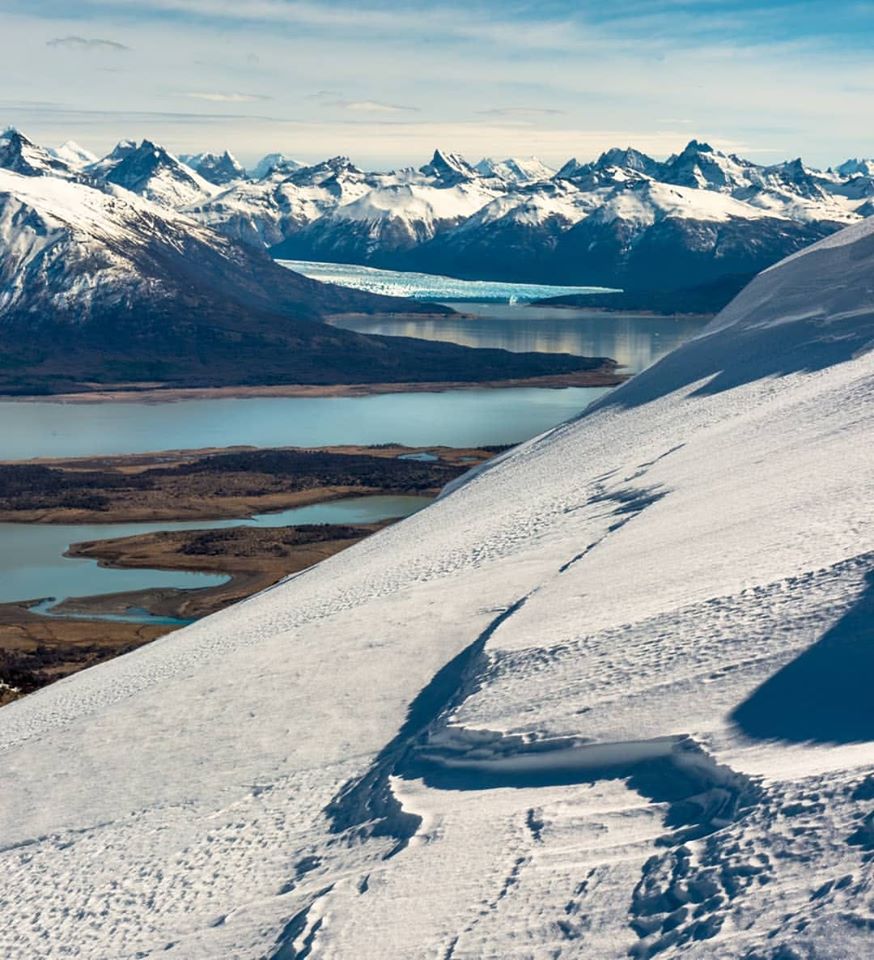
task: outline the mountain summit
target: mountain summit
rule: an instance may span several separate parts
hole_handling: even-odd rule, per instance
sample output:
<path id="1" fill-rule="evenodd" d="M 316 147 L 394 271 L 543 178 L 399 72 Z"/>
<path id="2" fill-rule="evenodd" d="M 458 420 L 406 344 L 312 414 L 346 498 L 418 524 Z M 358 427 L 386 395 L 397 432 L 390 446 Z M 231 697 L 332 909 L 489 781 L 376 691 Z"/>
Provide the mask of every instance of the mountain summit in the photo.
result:
<path id="1" fill-rule="evenodd" d="M 226 150 L 222 154 L 210 153 L 203 153 L 192 155 L 182 155 L 180 159 L 208 181 L 216 185 L 224 185 L 242 179 L 246 176 L 244 169 L 230 152 Z"/>
<path id="2" fill-rule="evenodd" d="M 121 186 L 150 200 L 172 207 L 185 206 L 208 198 L 218 191 L 214 186 L 159 145 L 145 139 L 138 145 L 126 140 L 119 144 L 110 155 L 86 169 L 93 174 L 102 176 L 107 182 Z"/>
<path id="3" fill-rule="evenodd" d="M 420 168 L 421 172 L 427 176 L 433 177 L 447 184 L 462 181 L 475 179 L 478 174 L 475 168 L 470 165 L 460 154 L 449 153 L 436 149 L 430 162 Z"/>
<path id="4" fill-rule="evenodd" d="M 16 129 L 11 127 L 0 133 L 0 168 L 9 170 L 24 176 L 41 176 L 47 174 L 57 177 L 67 178 L 74 175 L 70 165 L 61 158 L 53 155 L 42 147 L 37 145 Z"/>

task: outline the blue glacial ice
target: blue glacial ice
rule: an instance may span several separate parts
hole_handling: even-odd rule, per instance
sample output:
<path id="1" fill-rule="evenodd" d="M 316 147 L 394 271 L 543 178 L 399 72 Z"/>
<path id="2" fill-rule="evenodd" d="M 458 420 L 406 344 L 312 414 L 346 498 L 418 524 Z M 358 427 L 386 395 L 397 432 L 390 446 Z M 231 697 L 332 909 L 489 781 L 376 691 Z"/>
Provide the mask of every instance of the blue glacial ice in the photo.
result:
<path id="1" fill-rule="evenodd" d="M 444 276 L 410 272 L 400 272 L 350 264 L 279 260 L 280 264 L 309 278 L 382 295 L 398 296 L 420 301 L 499 303 L 528 303 L 550 297 L 574 294 L 601 293 L 608 288 L 585 286 L 556 286 L 543 284 L 509 283 L 496 281 L 464 280 Z"/>

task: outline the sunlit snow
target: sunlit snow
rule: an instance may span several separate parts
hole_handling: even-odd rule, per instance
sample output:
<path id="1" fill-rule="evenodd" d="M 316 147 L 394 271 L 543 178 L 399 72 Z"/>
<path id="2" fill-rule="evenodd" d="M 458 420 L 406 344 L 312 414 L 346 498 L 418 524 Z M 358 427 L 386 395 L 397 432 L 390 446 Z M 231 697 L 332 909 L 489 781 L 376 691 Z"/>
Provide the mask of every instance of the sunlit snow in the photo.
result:
<path id="1" fill-rule="evenodd" d="M 0 710 L 0 956 L 11 957 L 396 960 L 596 958 L 600 960 L 847 960 L 871 956 L 874 943 L 874 710 L 869 690 L 874 667 L 874 477 L 870 466 L 874 424 L 874 220 L 835 243 L 819 245 L 757 278 L 704 332 L 588 408 L 583 415 L 491 461 L 416 515 L 250 599 L 120 658 L 75 675 Z"/>

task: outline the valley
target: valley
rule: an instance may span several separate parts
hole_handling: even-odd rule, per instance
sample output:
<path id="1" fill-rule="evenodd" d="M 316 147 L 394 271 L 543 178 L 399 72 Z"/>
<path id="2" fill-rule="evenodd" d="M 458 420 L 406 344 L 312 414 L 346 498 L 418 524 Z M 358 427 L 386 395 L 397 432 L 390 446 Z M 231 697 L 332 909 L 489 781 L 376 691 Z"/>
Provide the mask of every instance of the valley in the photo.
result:
<path id="1" fill-rule="evenodd" d="M 385 314 L 346 313 L 329 318 L 332 324 L 358 332 L 542 355 L 602 355 L 618 358 L 604 369 L 506 384 L 496 383 L 227 386 L 171 389 L 164 385 L 111 385 L 54 398 L 0 402 L 0 534 L 10 557 L 0 593 L 0 677 L 8 700 L 151 640 L 251 595 L 354 544 L 428 502 L 442 486 L 500 450 L 562 422 L 700 329 L 708 318 L 612 315 L 575 308 L 543 308 L 524 303 L 550 290 L 505 284 L 478 285 L 436 278 L 347 267 L 335 279 L 367 293 L 403 294 L 419 304 L 421 313 Z M 293 264 L 301 274 L 324 272 L 324 265 Z M 453 312 L 433 313 L 444 302 L 453 302 Z"/>
<path id="2" fill-rule="evenodd" d="M 860 960 L 874 956 L 874 138 L 871 126 L 874 0 L 403 3 L 390 0 L 88 0 L 78 3 L 0 2 L 4 76 L 0 168 L 0 960 Z"/>

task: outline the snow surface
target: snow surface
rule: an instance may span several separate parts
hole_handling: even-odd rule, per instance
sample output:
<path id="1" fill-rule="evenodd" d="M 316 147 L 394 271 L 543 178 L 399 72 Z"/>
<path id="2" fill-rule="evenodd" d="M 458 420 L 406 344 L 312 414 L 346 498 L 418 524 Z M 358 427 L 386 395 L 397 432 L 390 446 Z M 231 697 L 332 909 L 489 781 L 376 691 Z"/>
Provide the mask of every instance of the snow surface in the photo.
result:
<path id="1" fill-rule="evenodd" d="M 80 673 L 0 710 L 2 955 L 13 957 L 352 958 L 627 957 L 849 960 L 874 953 L 871 850 L 874 846 L 874 714 L 870 699 L 874 483 L 870 456 L 874 410 L 874 221 L 823 247 L 761 275 L 705 332 L 591 407 L 578 419 L 534 439 L 470 475 L 423 512 L 241 604 L 111 662 Z"/>
<path id="2" fill-rule="evenodd" d="M 94 163 L 97 159 L 95 154 L 83 147 L 73 140 L 68 140 L 56 148 L 49 148 L 48 152 L 54 157 L 65 163 L 70 167 L 76 169 L 80 169 L 89 164 Z"/>
<path id="3" fill-rule="evenodd" d="M 484 158 L 475 165 L 474 170 L 486 176 L 496 176 L 513 183 L 523 183 L 547 180 L 554 176 L 556 171 L 544 163 L 538 157 L 511 157 L 503 160 L 497 160 L 490 158 Z"/>

